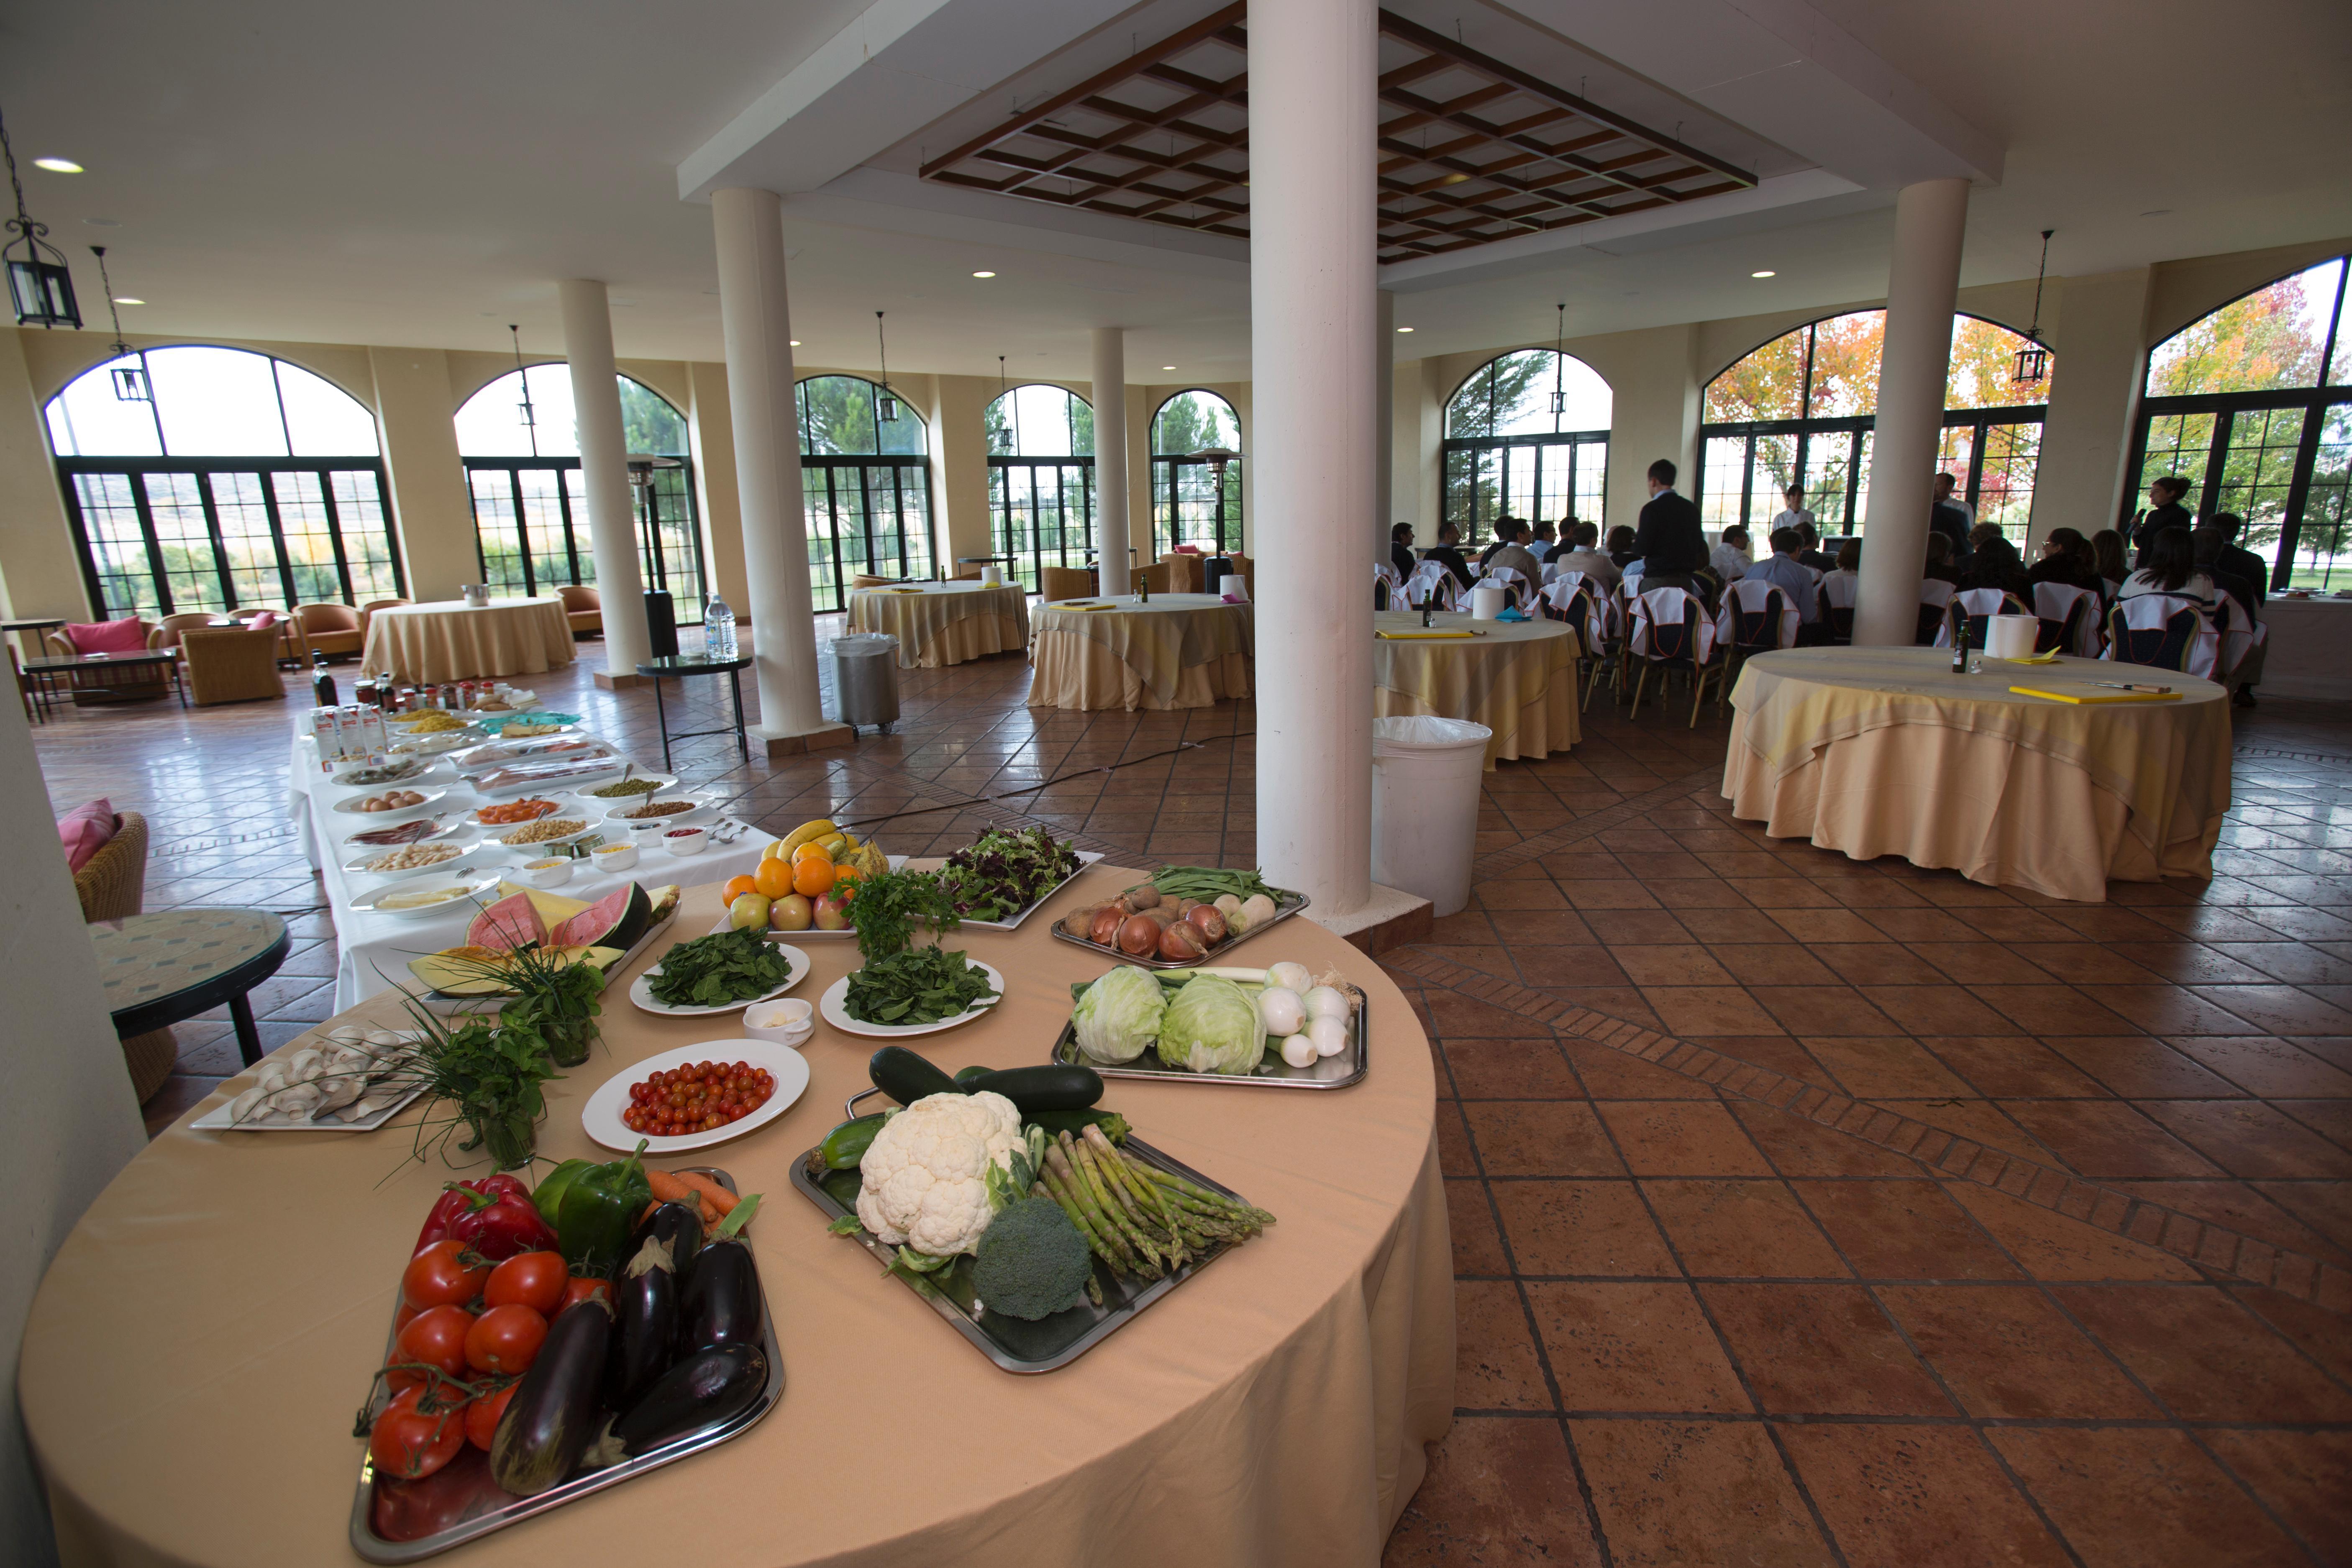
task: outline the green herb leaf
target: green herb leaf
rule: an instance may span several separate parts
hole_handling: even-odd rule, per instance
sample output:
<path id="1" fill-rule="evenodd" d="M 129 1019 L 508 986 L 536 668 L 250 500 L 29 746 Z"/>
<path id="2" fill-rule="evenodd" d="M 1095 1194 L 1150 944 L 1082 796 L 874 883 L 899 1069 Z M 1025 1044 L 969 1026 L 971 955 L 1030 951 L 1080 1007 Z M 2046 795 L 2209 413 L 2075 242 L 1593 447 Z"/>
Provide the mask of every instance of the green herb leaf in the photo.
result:
<path id="1" fill-rule="evenodd" d="M 936 1023 L 961 1015 L 982 1000 L 997 994 L 984 970 L 967 962 L 964 953 L 930 947 L 910 949 L 869 962 L 849 976 L 843 1006 L 852 1018 L 870 1024 L 905 1026 Z"/>
<path id="2" fill-rule="evenodd" d="M 790 961 L 756 929 L 730 930 L 675 944 L 662 958 L 658 973 L 650 976 L 648 989 L 655 1000 L 670 1006 L 718 1006 L 762 995 L 783 984 L 793 975 Z"/>

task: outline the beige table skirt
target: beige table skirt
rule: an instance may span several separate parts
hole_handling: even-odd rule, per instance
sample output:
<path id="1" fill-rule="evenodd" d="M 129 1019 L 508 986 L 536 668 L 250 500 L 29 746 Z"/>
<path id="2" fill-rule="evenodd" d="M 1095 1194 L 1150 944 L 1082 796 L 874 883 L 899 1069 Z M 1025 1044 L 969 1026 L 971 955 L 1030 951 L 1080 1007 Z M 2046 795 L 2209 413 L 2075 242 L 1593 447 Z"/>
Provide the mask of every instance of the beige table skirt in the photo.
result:
<path id="1" fill-rule="evenodd" d="M 1002 1373 L 852 1242 L 833 1237 L 790 1181 L 791 1164 L 838 1119 L 873 1045 L 819 1026 L 807 1092 L 772 1125 L 684 1161 L 716 1163 L 766 1202 L 750 1230 L 787 1375 L 782 1405 L 737 1440 L 473 1543 L 449 1561 L 478 1568 L 561 1563 L 659 1563 L 677 1557 L 683 1520 L 697 1568 L 1032 1568 L 1035 1565 L 1375 1564 L 1454 1406 L 1453 1280 L 1444 1200 L 1435 1159 L 1431 1049 L 1407 1002 L 1372 962 L 1304 919 L 1286 927 L 1281 956 L 1345 972 L 1369 993 L 1372 1072 L 1355 1089 L 1316 1094 L 1114 1080 L 1105 1100 L 1154 1144 L 1276 1211 L 1279 1219 L 1067 1368 L 1033 1378 Z M 68 1565 L 291 1568 L 350 1563 L 347 1525 L 362 1449 L 351 1423 L 380 1357 L 411 1240 L 451 1169 L 406 1161 L 415 1110 L 379 1134 L 198 1133 L 183 1119 L 133 1159 L 68 1237 L 34 1300 L 19 1367 L 20 1401 Z M 1006 974 L 1007 998 L 983 1021 L 919 1043 L 944 1068 L 1036 1060 L 1069 1011 L 1068 984 L 1100 973 L 1102 960 L 1047 936 L 1051 918 L 1132 882 L 1137 872 L 1097 866 L 1014 933 L 965 932 L 957 942 Z M 550 1084 L 540 1154 L 606 1158 L 582 1132 L 580 1108 L 597 1085 L 657 1049 L 730 1037 L 734 1018 L 661 1019 L 629 1006 L 625 984 L 674 941 L 708 930 L 720 911 L 717 886 L 701 886 L 653 951 L 614 977 L 591 1062 Z M 818 943 L 798 994 L 814 998 L 857 961 L 850 943 Z M 394 998 L 380 995 L 344 1017 L 391 1021 Z"/>
<path id="2" fill-rule="evenodd" d="M 2130 678 L 2130 667 L 2075 658 L 2041 668 L 1988 660 L 1987 674 L 1958 678 L 1937 649 L 1802 649 L 1749 659 L 1732 698 L 1735 713 L 1722 788 L 1737 816 L 1763 822 L 1772 836 L 1800 837 L 1861 859 L 1894 853 L 1919 866 L 1956 869 L 1977 882 L 2029 888 L 2054 898 L 2102 902 L 2108 880 L 2148 881 L 2172 876 L 2206 879 L 2229 795 L 2230 731 L 2226 696 L 2215 684 L 2168 673 L 2158 679 L 2185 692 L 2179 703 L 2070 707 L 2011 694 L 2010 685 L 2093 690 L 2086 682 Z"/>
<path id="3" fill-rule="evenodd" d="M 856 590 L 850 595 L 847 623 L 851 632 L 891 634 L 899 639 L 898 661 L 901 668 L 948 667 L 997 653 L 1024 650 L 1029 641 L 1026 595 L 1017 584 L 986 589 L 978 584 L 943 584 L 915 593 L 881 589 Z"/>
<path id="4" fill-rule="evenodd" d="M 550 598 L 494 601 L 477 609 L 457 602 L 435 603 L 379 611 L 372 615 L 361 668 L 363 675 L 390 675 L 400 681 L 420 683 L 539 673 L 573 662 L 574 637 L 561 601 Z"/>
<path id="5" fill-rule="evenodd" d="M 1232 605 L 1207 595 L 1161 595 L 1144 605 L 1129 603 L 1097 611 L 1061 610 L 1049 604 L 1040 607 L 1032 650 L 1034 675 L 1029 704 L 1078 710 L 1162 710 L 1211 706 L 1219 700 L 1251 695 L 1250 657 L 1254 645 L 1254 605 Z"/>
<path id="6" fill-rule="evenodd" d="M 1574 672 L 1581 640 L 1568 623 L 1539 620 L 1524 623 L 1474 622 L 1466 614 L 1441 614 L 1432 617 L 1437 629 L 1476 628 L 1485 635 L 1470 641 L 1375 639 L 1375 714 L 1380 717 L 1438 716 L 1475 721 L 1491 729 L 1485 766 L 1492 772 L 1499 760 L 1529 760 L 1569 751 L 1580 738 Z M 1381 612 L 1374 615 L 1375 630 L 1410 632 L 1423 629 L 1419 612 Z"/>

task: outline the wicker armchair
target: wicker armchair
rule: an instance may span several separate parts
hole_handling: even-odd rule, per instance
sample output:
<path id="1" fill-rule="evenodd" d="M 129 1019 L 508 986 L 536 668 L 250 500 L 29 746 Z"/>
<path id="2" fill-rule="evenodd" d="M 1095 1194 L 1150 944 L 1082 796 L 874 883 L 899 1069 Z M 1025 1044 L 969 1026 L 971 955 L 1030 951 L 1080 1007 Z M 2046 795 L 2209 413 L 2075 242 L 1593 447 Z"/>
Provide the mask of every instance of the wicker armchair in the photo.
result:
<path id="1" fill-rule="evenodd" d="M 596 587 L 583 585 L 567 585 L 557 588 L 557 595 L 563 605 L 568 623 L 575 637 L 585 636 L 602 637 L 604 629 L 601 609 L 601 597 Z"/>
<path id="2" fill-rule="evenodd" d="M 144 868 L 149 837 L 145 818 L 138 813 L 118 813 L 115 835 L 73 876 L 85 922 L 121 918 L 142 912 Z M 169 1078 L 177 1057 L 176 1039 L 169 1026 L 121 1041 L 137 1098 L 143 1104 Z"/>
<path id="3" fill-rule="evenodd" d="M 76 646 L 64 628 L 48 630 L 44 636 L 45 657 L 71 658 L 80 657 L 83 651 Z M 152 647 L 157 628 L 155 624 L 142 617 L 139 624 Z"/>
<path id="4" fill-rule="evenodd" d="M 164 616 L 149 635 L 148 645 L 151 650 L 180 652 L 182 634 L 193 627 L 200 628 L 208 626 L 214 617 L 208 613 L 196 614 L 175 614 Z"/>
<path id="5" fill-rule="evenodd" d="M 1095 592 L 1091 574 L 1083 569 L 1048 566 L 1041 570 L 1041 595 L 1047 602 L 1086 598 Z"/>
<path id="6" fill-rule="evenodd" d="M 1161 563 L 1169 567 L 1172 593 L 1199 593 L 1203 591 L 1205 557 L 1189 552 L 1172 552 L 1161 559 Z"/>
<path id="7" fill-rule="evenodd" d="M 285 687 L 277 664 L 284 643 L 278 627 L 256 630 L 242 628 L 207 628 L 188 630 L 181 637 L 191 704 L 200 706 L 258 700 L 285 700 Z"/>
<path id="8" fill-rule="evenodd" d="M 851 584 L 852 591 L 872 588 L 899 585 L 902 580 L 863 574 L 854 575 Z"/>
<path id="9" fill-rule="evenodd" d="M 297 605 L 292 613 L 311 653 L 324 653 L 332 658 L 345 655 L 357 656 L 362 652 L 363 631 L 359 612 L 347 605 L 320 603 Z"/>
<path id="10" fill-rule="evenodd" d="M 1240 576 L 1248 585 L 1251 598 L 1255 600 L 1256 596 L 1254 574 L 1255 570 L 1254 559 L 1236 551 L 1228 552 L 1227 559 L 1231 562 L 1233 574 Z"/>
<path id="11" fill-rule="evenodd" d="M 1148 567 L 1135 568 L 1130 571 L 1130 592 L 1136 591 L 1132 584 L 1140 582 L 1149 582 L 1150 593 L 1163 595 L 1174 591 L 1171 587 L 1173 570 L 1170 561 L 1163 559 Z"/>

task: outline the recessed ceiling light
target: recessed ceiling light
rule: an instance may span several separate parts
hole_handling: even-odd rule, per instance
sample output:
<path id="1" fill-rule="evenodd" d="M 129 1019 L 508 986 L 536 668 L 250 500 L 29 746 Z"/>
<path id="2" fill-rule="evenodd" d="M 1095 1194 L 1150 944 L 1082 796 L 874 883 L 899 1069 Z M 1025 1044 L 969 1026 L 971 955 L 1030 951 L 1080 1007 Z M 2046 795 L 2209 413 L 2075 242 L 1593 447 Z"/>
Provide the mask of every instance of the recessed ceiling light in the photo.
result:
<path id="1" fill-rule="evenodd" d="M 68 159 L 43 156 L 33 161 L 36 167 L 50 172 L 64 174 L 77 174 L 84 172 L 83 166 Z"/>
<path id="2" fill-rule="evenodd" d="M 1769 279 L 1777 276 L 1776 270 L 1769 269 L 1751 271 L 1750 277 L 1754 279 Z"/>
<path id="3" fill-rule="evenodd" d="M 142 305 L 147 302 L 143 299 L 128 297 L 114 297 L 111 302 L 118 305 L 128 305 L 134 306 Z"/>
<path id="4" fill-rule="evenodd" d="M 992 270 L 975 270 L 971 275 L 976 279 L 993 279 L 997 274 Z"/>
<path id="5" fill-rule="evenodd" d="M 1404 334 L 1412 333 L 1416 329 L 1411 326 L 1403 326 L 1394 329 L 1398 333 Z"/>
<path id="6" fill-rule="evenodd" d="M 1160 367 L 1162 371 L 1173 371 L 1179 367 L 1170 364 Z"/>
<path id="7" fill-rule="evenodd" d="M 802 340 L 789 340 L 789 346 L 797 347 L 802 346 Z"/>

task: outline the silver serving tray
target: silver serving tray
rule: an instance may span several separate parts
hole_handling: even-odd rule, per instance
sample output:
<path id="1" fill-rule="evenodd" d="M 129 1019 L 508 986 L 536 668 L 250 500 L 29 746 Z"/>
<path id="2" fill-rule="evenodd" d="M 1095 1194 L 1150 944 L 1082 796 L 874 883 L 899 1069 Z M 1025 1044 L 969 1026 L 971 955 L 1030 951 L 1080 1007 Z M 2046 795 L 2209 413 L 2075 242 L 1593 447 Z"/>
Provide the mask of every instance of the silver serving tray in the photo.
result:
<path id="1" fill-rule="evenodd" d="M 1051 929 L 1054 937 L 1118 962 L 1154 970 L 1215 966 L 1226 963 L 1226 954 L 1308 908 L 1312 900 L 1306 895 L 1286 891 L 1276 902 L 1276 915 L 1196 959 L 1171 960 L 1157 956 L 1139 957 L 1129 955 L 1117 949 L 1068 934 L 1055 922 Z"/>
<path id="2" fill-rule="evenodd" d="M 435 1509 L 457 1514 L 457 1521 L 439 1531 L 395 1540 L 376 1533 L 377 1491 L 371 1461 L 363 1450 L 350 1524 L 350 1539 L 353 1552 L 367 1562 L 389 1564 L 415 1563 L 735 1438 L 764 1417 L 781 1400 L 785 1373 L 773 1328 L 774 1303 L 770 1296 L 763 1323 L 763 1339 L 770 1369 L 767 1387 L 756 1405 L 729 1422 L 683 1436 L 664 1447 L 607 1468 L 583 1473 L 536 1497 L 518 1498 L 499 1489 L 488 1476 L 488 1455 L 467 1444 L 447 1468 L 421 1482 L 385 1482 L 404 1489 L 420 1511 Z M 711 1177 L 733 1192 L 737 1187 L 726 1172 L 715 1167 L 689 1167 Z M 379 1385 L 365 1410 L 371 1421 L 389 1398 Z M 388 1357 L 396 1331 L 386 1341 Z"/>
<path id="3" fill-rule="evenodd" d="M 1076 1047 L 1074 1021 L 1066 1024 L 1048 1059 L 1055 1064 L 1087 1066 L 1102 1077 L 1171 1082 L 1211 1083 L 1294 1089 L 1339 1089 L 1361 1081 L 1369 1070 L 1369 1005 L 1364 992 L 1350 982 L 1346 988 L 1356 999 L 1347 1048 L 1307 1068 L 1291 1068 L 1271 1046 L 1254 1074 L 1204 1074 L 1160 1064 L 1154 1050 L 1148 1049 L 1132 1063 L 1108 1067 L 1086 1058 Z"/>
<path id="4" fill-rule="evenodd" d="M 941 1272 L 948 1289 L 896 1277 L 1001 1369 L 1030 1375 L 1054 1371 L 1079 1358 L 1236 1244 L 1221 1243 L 1159 1280 L 1128 1280 L 1114 1274 L 1097 1258 L 1093 1276 L 1105 1299 L 1102 1307 L 1087 1301 L 1040 1321 L 1029 1322 L 985 1311 L 973 1312 L 961 1263 Z M 822 1181 L 810 1175 L 807 1162 L 811 1150 L 793 1159 L 793 1184 L 832 1221 L 853 1213 L 859 1175 L 856 1168 L 831 1173 Z M 1148 1163 L 1237 1201 L 1247 1202 L 1239 1194 L 1131 1135 L 1121 1147 Z M 862 1230 L 853 1239 L 887 1267 L 898 1251 Z M 851 1097 L 845 1109 L 853 1119 L 859 1102 L 882 1091 L 869 1089 Z M 827 1183 L 838 1184 L 840 1192 L 827 1191 Z"/>

